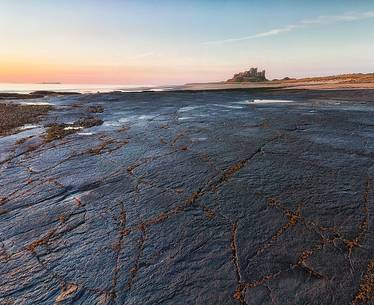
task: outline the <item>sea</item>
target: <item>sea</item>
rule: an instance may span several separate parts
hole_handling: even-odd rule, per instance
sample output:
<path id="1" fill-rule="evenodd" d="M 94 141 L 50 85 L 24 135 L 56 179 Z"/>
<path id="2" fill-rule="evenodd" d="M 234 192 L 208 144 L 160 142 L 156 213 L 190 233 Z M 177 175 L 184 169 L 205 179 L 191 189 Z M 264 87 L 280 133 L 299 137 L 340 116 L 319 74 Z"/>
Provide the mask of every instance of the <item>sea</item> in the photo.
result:
<path id="1" fill-rule="evenodd" d="M 65 92 L 69 92 L 90 93 L 119 91 L 128 92 L 157 91 L 162 91 L 167 90 L 172 88 L 170 88 L 151 85 L 125 85 L 95 84 L 76 84 L 54 83 L 0 83 L 0 93 L 14 93 L 27 94 L 36 91 L 42 90 L 48 91 Z"/>

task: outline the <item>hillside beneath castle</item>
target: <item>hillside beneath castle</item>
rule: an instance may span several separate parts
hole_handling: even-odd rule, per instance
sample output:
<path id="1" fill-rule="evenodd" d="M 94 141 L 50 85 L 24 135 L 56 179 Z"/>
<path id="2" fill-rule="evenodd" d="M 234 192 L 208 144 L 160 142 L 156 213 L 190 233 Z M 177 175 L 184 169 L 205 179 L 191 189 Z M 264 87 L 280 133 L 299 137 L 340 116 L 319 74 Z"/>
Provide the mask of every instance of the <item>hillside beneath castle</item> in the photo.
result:
<path id="1" fill-rule="evenodd" d="M 276 79 L 268 80 L 266 77 L 265 71 L 260 71 L 256 68 L 251 68 L 250 70 L 238 73 L 226 81 L 205 83 L 194 83 L 176 87 L 174 88 L 181 90 L 214 90 L 247 89 L 263 89 L 267 88 L 286 89 L 300 89 L 323 90 L 358 89 L 374 89 L 374 73 L 359 73 L 312 77 L 295 79 L 295 78 L 285 77 L 281 79 Z"/>

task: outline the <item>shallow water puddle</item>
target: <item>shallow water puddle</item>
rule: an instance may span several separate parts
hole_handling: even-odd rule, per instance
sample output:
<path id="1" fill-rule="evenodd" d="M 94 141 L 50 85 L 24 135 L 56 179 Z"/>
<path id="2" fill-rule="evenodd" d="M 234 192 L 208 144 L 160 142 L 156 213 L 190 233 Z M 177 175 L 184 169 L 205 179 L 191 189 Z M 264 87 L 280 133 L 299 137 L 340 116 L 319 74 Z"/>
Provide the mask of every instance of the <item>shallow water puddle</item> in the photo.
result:
<path id="1" fill-rule="evenodd" d="M 243 107 L 241 106 L 230 105 L 222 104 L 213 104 L 214 106 L 223 108 L 232 109 L 243 109 Z"/>
<path id="2" fill-rule="evenodd" d="M 38 106 L 47 105 L 54 105 L 53 103 L 40 101 L 34 101 L 32 102 L 20 102 L 21 105 L 40 105 Z"/>
<path id="3" fill-rule="evenodd" d="M 86 136 L 92 135 L 95 133 L 89 132 L 79 132 L 76 134 Z"/>
<path id="4" fill-rule="evenodd" d="M 180 112 L 184 112 L 191 111 L 202 107 L 198 106 L 185 106 L 187 107 L 182 107 L 177 111 Z"/>
<path id="5" fill-rule="evenodd" d="M 254 99 L 253 101 L 249 101 L 248 105 L 249 104 L 259 104 L 276 103 L 292 103 L 295 101 L 289 100 L 283 100 L 273 99 L 275 100 L 269 99 Z"/>
<path id="6" fill-rule="evenodd" d="M 234 103 L 237 104 L 243 105 L 260 104 L 277 103 L 291 103 L 295 102 L 292 100 L 288 100 L 272 99 L 254 99 L 252 100 L 247 100 L 236 102 Z"/>
<path id="7" fill-rule="evenodd" d="M 43 127 L 40 125 L 30 124 L 26 124 L 18 128 L 20 130 L 28 130 Z"/>
<path id="8" fill-rule="evenodd" d="M 81 126 L 67 126 L 69 127 L 64 127 L 64 130 L 79 130 L 85 128 Z"/>

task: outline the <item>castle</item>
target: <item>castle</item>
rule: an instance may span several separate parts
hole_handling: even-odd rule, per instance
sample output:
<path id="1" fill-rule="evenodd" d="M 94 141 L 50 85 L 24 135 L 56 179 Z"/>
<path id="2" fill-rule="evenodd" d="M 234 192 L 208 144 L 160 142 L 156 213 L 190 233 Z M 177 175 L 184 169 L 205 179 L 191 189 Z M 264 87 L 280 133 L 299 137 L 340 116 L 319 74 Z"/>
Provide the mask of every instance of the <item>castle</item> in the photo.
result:
<path id="1" fill-rule="evenodd" d="M 266 81 L 265 70 L 259 71 L 258 72 L 258 68 L 251 68 L 247 71 L 245 71 L 234 75 L 233 78 L 230 79 L 226 82 L 257 82 Z"/>

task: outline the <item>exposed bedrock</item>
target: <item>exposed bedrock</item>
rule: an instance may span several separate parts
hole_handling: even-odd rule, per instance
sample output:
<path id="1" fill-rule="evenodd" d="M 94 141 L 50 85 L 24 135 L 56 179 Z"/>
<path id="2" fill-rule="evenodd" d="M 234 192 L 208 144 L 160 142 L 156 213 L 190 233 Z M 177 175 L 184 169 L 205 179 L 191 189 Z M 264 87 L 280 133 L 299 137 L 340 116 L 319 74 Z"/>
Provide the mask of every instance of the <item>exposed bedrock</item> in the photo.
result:
<path id="1" fill-rule="evenodd" d="M 0 138 L 0 304 L 263 304 L 306 304 L 341 305 L 373 304 L 374 280 L 374 103 L 374 91 L 367 90 L 342 92 L 270 91 L 120 93 L 51 97 L 53 108 L 37 127 Z M 59 137 L 44 141 L 50 124 L 76 129 Z M 92 116 L 101 124 L 77 124 Z"/>

